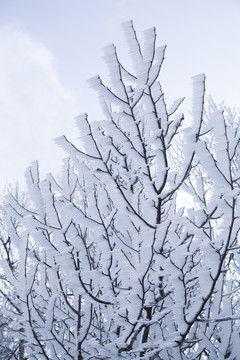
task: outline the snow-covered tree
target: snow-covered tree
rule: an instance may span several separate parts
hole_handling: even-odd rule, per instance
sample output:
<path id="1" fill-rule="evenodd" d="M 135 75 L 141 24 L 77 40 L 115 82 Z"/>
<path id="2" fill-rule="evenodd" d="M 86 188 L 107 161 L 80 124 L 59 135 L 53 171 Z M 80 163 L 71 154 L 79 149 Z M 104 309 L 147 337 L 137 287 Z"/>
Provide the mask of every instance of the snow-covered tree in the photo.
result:
<path id="1" fill-rule="evenodd" d="M 18 255 L 19 251 L 18 244 L 14 244 L 13 239 L 9 236 L 13 228 L 17 233 L 18 223 L 12 219 L 11 224 L 6 225 L 2 220 L 3 216 L 2 209 L 1 207 L 0 236 L 0 266 L 1 270 L 0 275 L 0 307 L 1 311 L 0 324 L 0 358 L 3 360 L 17 359 L 22 360 L 24 359 L 23 341 L 19 335 L 23 330 L 20 325 L 21 321 L 18 321 L 22 316 L 20 301 L 17 300 L 18 294 L 15 287 L 20 262 Z M 8 192 L 14 191 L 14 197 L 23 204 L 24 197 L 22 193 L 19 197 L 19 190 L 17 185 L 14 190 L 9 187 Z M 7 231 L 10 225 L 10 232 Z"/>
<path id="2" fill-rule="evenodd" d="M 4 272 L 4 314 L 11 317 L 15 328 L 19 330 L 16 337 L 21 342 L 23 357 L 27 359 L 184 359 L 237 359 L 240 329 L 239 302 L 240 280 L 239 237 L 239 128 L 235 114 L 223 107 L 218 107 L 210 100 L 206 108 L 204 103 L 205 75 L 194 76 L 193 109 L 191 115 L 178 114 L 183 98 L 177 100 L 169 107 L 166 103 L 159 77 L 165 54 L 165 47 L 157 47 L 155 28 L 146 32 L 143 47 L 139 42 L 131 21 L 124 25 L 134 69 L 128 72 L 120 61 L 114 45 L 106 48 L 106 58 L 110 73 L 110 81 L 107 87 L 99 76 L 91 80 L 92 86 L 98 91 L 105 116 L 103 120 L 91 121 L 85 113 L 76 120 L 80 136 L 76 145 L 63 136 L 56 141 L 70 155 L 65 161 L 61 177 L 57 180 L 50 175 L 40 182 L 38 164 L 34 163 L 26 172 L 29 200 L 25 204 L 10 194 L 5 208 L 4 219 L 9 241 L 1 266 Z"/>

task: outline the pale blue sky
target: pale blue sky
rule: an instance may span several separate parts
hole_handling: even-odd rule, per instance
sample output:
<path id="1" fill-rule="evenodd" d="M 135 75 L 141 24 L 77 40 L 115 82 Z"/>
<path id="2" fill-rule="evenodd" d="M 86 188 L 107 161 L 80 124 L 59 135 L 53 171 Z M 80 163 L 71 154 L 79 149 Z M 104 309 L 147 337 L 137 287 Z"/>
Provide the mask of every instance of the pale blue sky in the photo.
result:
<path id="1" fill-rule="evenodd" d="M 102 57 L 102 48 L 112 42 L 118 46 L 121 60 L 127 61 L 127 53 L 121 26 L 122 22 L 132 19 L 141 39 L 143 30 L 153 26 L 157 28 L 159 45 L 168 44 L 162 79 L 168 101 L 187 95 L 187 107 L 191 106 L 191 77 L 203 71 L 207 77 L 207 90 L 217 102 L 225 101 L 226 105 L 235 106 L 239 110 L 240 80 L 240 51 L 239 46 L 240 24 L 240 2 L 235 0 L 89 0 L 0 0 L 0 155 L 1 187 L 8 181 L 13 182 L 17 179 L 22 179 L 25 168 L 32 160 L 39 159 L 43 176 L 48 171 L 59 172 L 61 165 L 61 159 L 64 155 L 51 140 L 63 133 L 76 139 L 73 117 L 86 110 L 93 117 L 100 115 L 96 96 L 86 83 L 87 79 L 99 73 L 106 77 L 107 73 Z"/>

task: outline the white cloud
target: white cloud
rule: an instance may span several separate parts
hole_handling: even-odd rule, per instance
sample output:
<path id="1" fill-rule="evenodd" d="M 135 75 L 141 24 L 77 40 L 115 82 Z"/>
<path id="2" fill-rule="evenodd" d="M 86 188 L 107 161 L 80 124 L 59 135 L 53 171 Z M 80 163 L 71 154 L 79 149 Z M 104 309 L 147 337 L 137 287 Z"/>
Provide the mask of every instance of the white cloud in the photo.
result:
<path id="1" fill-rule="evenodd" d="M 7 180 L 13 182 L 17 179 L 21 180 L 25 169 L 32 160 L 39 159 L 43 174 L 51 170 L 56 171 L 60 168 L 61 162 L 60 158 L 64 156 L 52 141 L 53 138 L 68 132 L 68 126 L 73 127 L 73 117 L 77 115 L 74 95 L 61 84 L 56 69 L 56 64 L 54 58 L 45 46 L 39 43 L 26 33 L 13 26 L 8 26 L 0 29 L 0 153 L 1 187 Z"/>

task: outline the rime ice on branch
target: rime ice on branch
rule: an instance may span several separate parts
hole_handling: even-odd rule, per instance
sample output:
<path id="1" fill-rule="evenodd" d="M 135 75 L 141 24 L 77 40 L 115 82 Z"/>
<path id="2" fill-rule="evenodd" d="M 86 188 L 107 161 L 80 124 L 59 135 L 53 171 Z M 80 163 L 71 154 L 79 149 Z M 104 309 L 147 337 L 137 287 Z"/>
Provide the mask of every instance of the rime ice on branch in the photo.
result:
<path id="1" fill-rule="evenodd" d="M 105 56 L 110 72 L 110 82 L 107 86 L 99 76 L 91 80 L 92 86 L 98 91 L 105 117 L 102 121 L 91 121 L 86 114 L 79 116 L 77 122 L 80 135 L 79 143 L 74 144 L 64 136 L 56 140 L 70 156 L 65 160 L 61 178 L 57 180 L 50 175 L 43 181 L 39 180 L 37 163 L 32 164 L 26 173 L 29 201 L 25 206 L 14 196 L 9 197 L 4 214 L 6 230 L 2 237 L 3 255 L 1 266 L 6 275 L 2 280 L 6 290 L 2 290 L 4 312 L 18 327 L 24 356 L 29 359 L 182 359 L 237 358 L 239 324 L 239 126 L 230 110 L 216 107 L 211 100 L 206 110 L 204 103 L 205 75 L 194 76 L 193 107 L 191 120 L 178 112 L 184 98 L 177 99 L 171 106 L 167 106 L 159 77 L 165 54 L 165 47 L 156 47 L 156 29 L 146 31 L 143 46 L 139 43 L 132 21 L 124 25 L 133 65 L 133 72 L 128 71 L 120 61 L 115 46 L 106 47 Z M 183 208 L 182 201 L 187 196 L 193 207 Z M 7 234 L 10 240 L 5 247 Z"/>

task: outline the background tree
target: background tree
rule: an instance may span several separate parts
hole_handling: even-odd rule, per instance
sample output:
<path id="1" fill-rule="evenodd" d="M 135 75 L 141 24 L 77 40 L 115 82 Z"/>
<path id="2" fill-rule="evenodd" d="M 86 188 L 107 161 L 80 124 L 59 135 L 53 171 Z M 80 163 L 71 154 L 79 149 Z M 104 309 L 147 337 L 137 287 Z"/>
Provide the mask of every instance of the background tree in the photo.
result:
<path id="1" fill-rule="evenodd" d="M 23 340 L 20 335 L 24 329 L 21 326 L 22 314 L 20 301 L 19 300 L 18 289 L 15 285 L 18 277 L 19 265 L 19 243 L 14 242 L 14 236 L 12 237 L 13 232 L 17 234 L 19 225 L 13 218 L 11 222 L 6 224 L 3 220 L 4 216 L 3 208 L 1 206 L 0 213 L 0 255 L 0 268 L 1 266 L 0 283 L 1 316 L 0 325 L 0 357 L 4 360 L 16 359 L 23 360 L 24 358 L 24 353 Z M 12 193 L 14 197 L 24 206 L 26 204 L 27 200 L 24 193 L 20 193 L 18 185 L 14 187 L 9 186 L 5 193 Z M 4 203 L 4 195 L 1 196 L 2 203 Z"/>
<path id="2" fill-rule="evenodd" d="M 237 358 L 237 346 L 239 338 L 239 196 L 239 126 L 230 110 L 216 107 L 210 100 L 208 110 L 204 108 L 205 78 L 203 74 L 194 77 L 193 109 L 191 119 L 177 112 L 184 98 L 179 99 L 168 108 L 159 78 L 166 47 L 156 47 L 156 33 L 154 28 L 145 33 L 144 46 L 140 45 L 132 23 L 128 22 L 124 25 L 134 69 L 127 71 L 120 61 L 113 45 L 104 50 L 110 71 L 110 83 L 107 87 L 99 76 L 90 81 L 99 94 L 105 116 L 104 120 L 91 122 L 85 113 L 77 119 L 80 136 L 77 147 L 64 137 L 56 139 L 69 155 L 65 162 L 61 178 L 57 180 L 50 175 L 42 182 L 39 178 L 38 163 L 33 163 L 26 173 L 29 203 L 23 204 L 10 194 L 5 210 L 4 221 L 8 229 L 9 249 L 3 261 L 10 297 L 3 293 L 6 304 L 3 311 L 12 306 L 20 311 L 12 313 L 19 330 L 18 338 L 24 343 L 24 357 L 28 359 L 190 359 Z M 9 253 L 13 259 L 14 270 L 11 266 Z M 186 207 L 186 197 L 192 206 Z"/>

